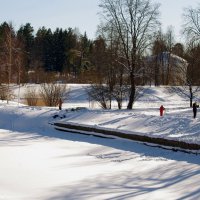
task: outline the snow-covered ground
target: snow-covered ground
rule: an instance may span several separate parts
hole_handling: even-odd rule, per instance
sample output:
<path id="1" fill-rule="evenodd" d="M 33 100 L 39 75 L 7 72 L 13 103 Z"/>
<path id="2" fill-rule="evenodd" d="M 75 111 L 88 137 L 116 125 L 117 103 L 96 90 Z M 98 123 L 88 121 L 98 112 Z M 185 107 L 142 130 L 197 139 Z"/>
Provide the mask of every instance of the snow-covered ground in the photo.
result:
<path id="1" fill-rule="evenodd" d="M 164 87 L 157 88 L 153 87 L 147 87 L 145 90 L 145 95 L 140 98 L 134 105 L 134 109 L 130 111 L 125 109 L 119 110 L 103 110 L 95 109 L 81 110 L 78 112 L 69 112 L 63 111 L 62 114 L 66 116 L 66 118 L 58 121 L 62 121 L 62 123 L 69 123 L 80 124 L 102 128 L 111 130 L 115 129 L 123 132 L 131 134 L 144 135 L 152 137 L 161 138 L 166 138 L 172 140 L 183 141 L 189 143 L 195 143 L 200 144 L 200 122 L 199 118 L 193 119 L 193 115 L 192 110 L 189 106 L 189 99 L 183 97 L 183 96 L 170 92 L 168 88 Z M 164 116 L 160 118 L 159 108 L 162 104 L 166 108 Z M 83 93 L 79 92 L 79 93 L 82 98 L 82 105 L 80 101 L 78 106 L 83 106 L 85 102 L 83 97 Z M 71 107 L 71 103 L 69 100 L 69 104 L 67 103 L 64 105 L 67 109 L 70 104 Z M 87 102 L 85 105 L 87 106 Z"/>
<path id="2" fill-rule="evenodd" d="M 115 128 L 140 134 L 151 134 L 152 136 L 167 137 L 195 142 L 199 143 L 200 128 L 199 119 L 192 119 L 192 111 L 188 106 L 189 102 L 180 96 L 170 93 L 164 88 L 146 88 L 146 94 L 135 105 L 133 111 L 121 110 L 105 111 L 95 108 L 94 104 L 89 103 L 82 87 L 77 85 L 71 85 L 71 92 L 70 99 L 64 103 L 63 110 L 59 113 L 58 108 L 30 107 L 12 102 L 8 104 L 5 102 L 0 102 L 0 156 L 1 160 L 0 169 L 0 200 L 58 200 L 73 200 L 82 199 L 86 200 L 95 199 L 114 199 L 118 200 L 125 199 L 158 199 L 200 199 L 200 155 L 191 154 L 180 152 L 176 152 L 148 146 L 136 142 L 118 139 L 108 139 L 57 131 L 51 124 L 54 119 L 52 116 L 57 114 L 61 116 L 65 115 L 66 119 L 62 119 L 63 123 L 68 122 L 78 123 L 106 128 L 115 129 Z M 89 109 L 71 112 L 64 110 L 78 106 L 87 107 Z M 166 112 L 163 118 L 159 117 L 159 107 L 162 103 L 166 108 Z"/>

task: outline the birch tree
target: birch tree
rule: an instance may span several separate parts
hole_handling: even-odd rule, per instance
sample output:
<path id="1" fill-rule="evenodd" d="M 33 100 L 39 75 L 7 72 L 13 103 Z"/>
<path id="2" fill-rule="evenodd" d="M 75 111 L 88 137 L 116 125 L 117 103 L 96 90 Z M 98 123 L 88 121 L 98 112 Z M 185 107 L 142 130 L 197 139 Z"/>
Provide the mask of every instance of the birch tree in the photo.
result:
<path id="1" fill-rule="evenodd" d="M 12 71 L 14 61 L 14 57 L 15 41 L 15 34 L 14 29 L 12 25 L 12 23 L 8 24 L 7 23 L 3 23 L 1 26 L 1 32 L 2 38 L 0 46 L 1 46 L 0 62 L 1 64 L 1 72 L 5 74 L 5 82 L 7 83 L 7 87 L 5 89 L 7 102 L 10 98 L 11 97 L 10 84 L 12 80 L 12 76 L 13 70 Z"/>

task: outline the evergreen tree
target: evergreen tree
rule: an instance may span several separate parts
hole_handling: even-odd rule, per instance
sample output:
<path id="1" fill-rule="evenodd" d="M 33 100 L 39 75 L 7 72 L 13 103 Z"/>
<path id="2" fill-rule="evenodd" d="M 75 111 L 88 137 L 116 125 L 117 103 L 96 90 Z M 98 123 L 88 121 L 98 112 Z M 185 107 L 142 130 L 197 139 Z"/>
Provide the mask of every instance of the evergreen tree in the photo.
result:
<path id="1" fill-rule="evenodd" d="M 57 71 L 62 72 L 63 70 L 66 59 L 65 48 L 66 50 L 66 45 L 65 41 L 66 37 L 66 32 L 61 29 L 59 29 L 57 28 L 53 35 L 53 50 L 52 48 L 53 58 L 54 58 L 53 61 L 54 71 Z"/>
<path id="2" fill-rule="evenodd" d="M 53 55 L 52 48 L 53 50 L 52 34 L 51 29 L 47 29 L 44 27 L 43 27 L 39 29 L 38 30 L 36 34 L 34 48 L 34 52 L 35 58 L 38 62 L 37 63 L 41 66 L 36 66 L 39 67 L 43 67 L 45 71 L 49 71 L 53 70 Z"/>
<path id="3" fill-rule="evenodd" d="M 33 53 L 32 49 L 33 51 L 34 40 L 34 36 L 33 34 L 34 30 L 30 23 L 26 23 L 25 25 L 20 27 L 20 28 L 17 32 L 17 36 L 19 40 L 23 42 L 25 50 L 26 56 L 26 62 L 25 64 L 27 69 L 30 69 L 31 67 L 31 62 L 33 59 Z"/>
<path id="4" fill-rule="evenodd" d="M 78 41 L 78 37 L 77 36 L 70 27 L 66 32 L 65 45 L 66 62 L 64 70 L 68 72 L 69 73 L 75 73 L 75 65 L 73 61 L 72 60 L 76 59 L 74 58 L 75 54 L 74 55 L 74 50 L 76 50 Z"/>

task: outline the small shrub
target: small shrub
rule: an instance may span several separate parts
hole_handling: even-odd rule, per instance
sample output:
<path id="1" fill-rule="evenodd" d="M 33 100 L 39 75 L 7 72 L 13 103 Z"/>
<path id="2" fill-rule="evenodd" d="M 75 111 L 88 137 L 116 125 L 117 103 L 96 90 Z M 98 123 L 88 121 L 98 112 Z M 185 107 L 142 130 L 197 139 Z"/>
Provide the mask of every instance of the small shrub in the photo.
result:
<path id="1" fill-rule="evenodd" d="M 7 87 L 9 86 L 3 85 L 5 86 L 0 86 L 0 99 L 3 100 L 11 100 L 12 98 L 12 93 L 10 88 Z"/>
<path id="2" fill-rule="evenodd" d="M 69 90 L 67 90 L 66 85 L 63 85 L 54 83 L 50 83 L 50 84 L 45 83 L 41 85 L 40 94 L 40 95 L 44 102 L 46 106 L 54 107 L 58 105 L 59 101 L 59 99 L 64 97 L 65 94 L 65 99 L 67 94 L 68 96 Z"/>
<path id="3" fill-rule="evenodd" d="M 86 90 L 86 91 L 88 95 L 90 100 L 95 101 L 99 104 L 101 108 L 106 109 L 108 109 L 109 108 L 110 96 L 108 88 L 106 85 L 98 84 L 93 84 L 95 85 L 90 85 Z"/>
<path id="4" fill-rule="evenodd" d="M 38 101 L 38 96 L 35 88 L 27 88 L 26 92 L 25 93 L 24 97 L 26 101 L 29 106 L 36 106 Z"/>

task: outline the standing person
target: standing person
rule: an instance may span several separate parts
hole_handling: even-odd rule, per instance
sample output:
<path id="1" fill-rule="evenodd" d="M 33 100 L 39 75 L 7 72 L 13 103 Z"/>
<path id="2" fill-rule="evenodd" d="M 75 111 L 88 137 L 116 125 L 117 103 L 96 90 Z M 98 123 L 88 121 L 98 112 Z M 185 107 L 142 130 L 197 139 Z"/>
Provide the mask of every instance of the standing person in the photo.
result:
<path id="1" fill-rule="evenodd" d="M 199 104 L 198 106 L 196 102 L 194 103 L 193 104 L 193 117 L 196 118 L 197 111 L 197 107 L 199 107 Z"/>
<path id="2" fill-rule="evenodd" d="M 163 113 L 165 109 L 163 105 L 161 105 L 159 111 L 160 109 L 160 116 L 163 116 Z"/>
<path id="3" fill-rule="evenodd" d="M 62 110 L 62 104 L 63 102 L 61 98 L 59 100 L 59 110 Z"/>

